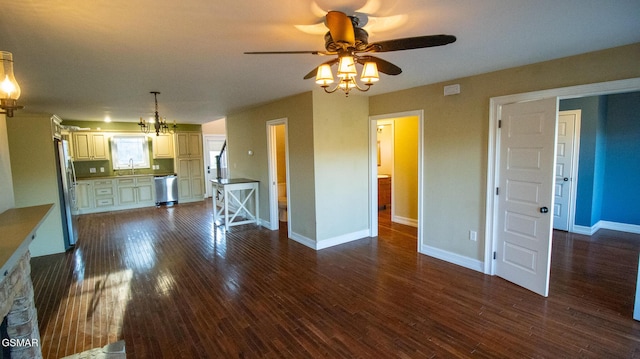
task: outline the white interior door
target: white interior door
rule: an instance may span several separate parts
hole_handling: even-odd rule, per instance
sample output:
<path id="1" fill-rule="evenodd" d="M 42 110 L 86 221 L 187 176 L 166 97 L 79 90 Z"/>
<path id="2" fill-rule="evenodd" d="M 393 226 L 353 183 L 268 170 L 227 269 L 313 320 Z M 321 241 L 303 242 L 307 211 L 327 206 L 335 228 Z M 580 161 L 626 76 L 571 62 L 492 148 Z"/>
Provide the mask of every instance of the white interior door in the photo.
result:
<path id="1" fill-rule="evenodd" d="M 573 166 L 574 146 L 576 134 L 576 111 L 563 111 L 558 114 L 556 155 L 554 201 L 553 212 L 553 228 L 558 230 L 569 231 L 569 226 L 570 218 L 569 214 L 572 206 L 572 186 L 574 182 L 573 174 L 574 172 Z"/>
<path id="2" fill-rule="evenodd" d="M 495 271 L 497 275 L 544 296 L 548 296 L 551 246 L 555 150 L 558 101 L 557 97 L 540 100 L 503 105 L 499 119 L 501 120 L 497 198 Z"/>

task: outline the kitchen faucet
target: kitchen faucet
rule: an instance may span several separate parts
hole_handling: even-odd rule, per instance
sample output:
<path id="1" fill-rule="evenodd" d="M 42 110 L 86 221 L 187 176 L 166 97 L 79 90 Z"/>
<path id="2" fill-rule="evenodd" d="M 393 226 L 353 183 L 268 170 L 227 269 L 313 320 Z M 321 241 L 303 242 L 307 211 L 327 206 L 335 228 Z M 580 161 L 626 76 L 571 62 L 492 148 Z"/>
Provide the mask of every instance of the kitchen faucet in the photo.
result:
<path id="1" fill-rule="evenodd" d="M 132 158 L 130 158 L 129 162 L 131 169 L 131 175 L 134 175 L 135 174 L 134 163 Z"/>

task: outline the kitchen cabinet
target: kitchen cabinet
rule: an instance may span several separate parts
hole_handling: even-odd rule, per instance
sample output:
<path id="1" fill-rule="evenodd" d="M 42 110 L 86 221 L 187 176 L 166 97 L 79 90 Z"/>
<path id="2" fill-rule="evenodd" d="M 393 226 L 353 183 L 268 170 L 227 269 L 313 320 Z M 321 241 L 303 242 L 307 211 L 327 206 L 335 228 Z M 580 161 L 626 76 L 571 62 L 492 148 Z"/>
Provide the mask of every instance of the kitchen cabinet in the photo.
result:
<path id="1" fill-rule="evenodd" d="M 74 132 L 72 137 L 74 161 L 109 160 L 109 149 L 108 138 L 106 134 L 97 132 Z"/>
<path id="2" fill-rule="evenodd" d="M 119 209 L 143 207 L 151 205 L 155 205 L 154 192 L 155 194 L 153 176 L 132 176 L 130 177 L 117 179 L 117 185 L 118 203 Z"/>
<path id="3" fill-rule="evenodd" d="M 205 180 L 203 163 L 202 136 L 201 132 L 180 132 L 176 134 L 176 158 L 174 164 L 178 177 L 178 202 L 188 202 L 204 200 L 205 190 L 204 184 Z"/>
<path id="4" fill-rule="evenodd" d="M 73 210 L 75 214 L 85 214 L 155 206 L 155 188 L 153 175 L 133 175 L 131 176 L 122 176 L 80 180 L 76 182 L 76 200 Z"/>
<path id="5" fill-rule="evenodd" d="M 391 177 L 378 177 L 378 209 L 385 209 L 391 205 Z"/>
<path id="6" fill-rule="evenodd" d="M 174 140 L 173 135 L 161 135 L 157 136 L 153 136 L 153 159 L 159 159 L 174 158 Z"/>
<path id="7" fill-rule="evenodd" d="M 177 157 L 181 157 L 202 158 L 202 134 L 199 132 L 180 132 L 176 134 Z"/>
<path id="8" fill-rule="evenodd" d="M 177 160 L 178 165 L 177 166 L 179 202 L 184 202 L 195 201 L 204 199 L 204 177 L 202 163 L 201 159 L 182 158 Z"/>
<path id="9" fill-rule="evenodd" d="M 93 198 L 94 208 L 99 209 L 107 210 L 111 210 L 116 205 L 116 201 L 115 180 L 111 179 L 102 179 L 100 180 L 93 180 Z"/>
<path id="10" fill-rule="evenodd" d="M 92 181 L 86 180 L 88 181 L 77 181 L 75 187 L 75 201 L 72 199 L 71 209 L 74 214 L 90 213 L 93 207 L 93 198 L 92 193 L 93 189 L 93 185 Z"/>

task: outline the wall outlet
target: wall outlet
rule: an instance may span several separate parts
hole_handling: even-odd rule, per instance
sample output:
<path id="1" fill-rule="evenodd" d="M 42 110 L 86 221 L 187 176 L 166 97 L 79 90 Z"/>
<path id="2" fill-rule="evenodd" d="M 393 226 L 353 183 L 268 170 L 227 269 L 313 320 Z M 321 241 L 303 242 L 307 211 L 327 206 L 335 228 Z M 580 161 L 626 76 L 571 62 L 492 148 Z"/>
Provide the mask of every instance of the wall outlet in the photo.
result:
<path id="1" fill-rule="evenodd" d="M 100 167 L 100 172 L 102 173 L 106 172 L 105 171 L 104 167 Z"/>
<path id="2" fill-rule="evenodd" d="M 477 232 L 475 231 L 469 231 L 469 240 L 473 241 L 477 241 Z"/>
<path id="3" fill-rule="evenodd" d="M 90 173 L 96 173 L 96 168 L 90 168 Z"/>
<path id="4" fill-rule="evenodd" d="M 153 170 L 159 170 L 159 165 L 155 164 L 157 165 L 154 165 L 152 166 Z"/>

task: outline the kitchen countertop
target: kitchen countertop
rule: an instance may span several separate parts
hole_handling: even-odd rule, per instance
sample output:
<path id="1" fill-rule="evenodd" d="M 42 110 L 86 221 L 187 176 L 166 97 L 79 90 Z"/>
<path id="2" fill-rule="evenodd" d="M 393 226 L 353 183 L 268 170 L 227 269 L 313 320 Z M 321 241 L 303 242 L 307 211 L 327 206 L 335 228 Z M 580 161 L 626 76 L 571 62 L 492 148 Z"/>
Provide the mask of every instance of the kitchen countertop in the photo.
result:
<path id="1" fill-rule="evenodd" d="M 46 204 L 37 206 L 9 209 L 0 214 L 0 233 L 2 233 L 2 241 L 0 241 L 0 263 L 1 267 L 0 274 L 0 282 L 4 279 L 5 273 L 11 269 L 18 261 L 23 254 L 27 251 L 30 244 L 35 235 L 35 231 L 42 223 L 53 207 L 53 204 Z"/>
<path id="2" fill-rule="evenodd" d="M 152 176 L 154 177 L 171 175 L 175 175 L 177 174 L 172 172 L 170 173 L 164 173 L 142 174 L 132 174 L 134 175 L 128 174 L 119 175 L 103 176 L 97 176 L 81 177 L 77 177 L 78 182 L 79 181 L 90 180 L 111 179 L 119 178 L 136 177 Z"/>

